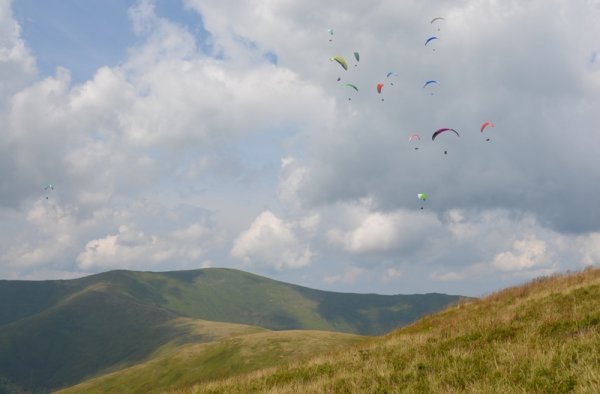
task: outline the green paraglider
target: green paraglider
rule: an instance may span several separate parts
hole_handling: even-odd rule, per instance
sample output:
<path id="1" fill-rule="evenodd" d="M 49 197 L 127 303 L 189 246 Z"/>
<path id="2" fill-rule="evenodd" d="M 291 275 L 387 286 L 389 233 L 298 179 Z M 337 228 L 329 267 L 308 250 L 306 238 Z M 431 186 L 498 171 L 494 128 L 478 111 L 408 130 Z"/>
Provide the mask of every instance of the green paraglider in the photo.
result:
<path id="1" fill-rule="evenodd" d="M 349 83 L 348 83 L 346 84 L 345 85 L 345 86 L 353 89 L 358 93 L 359 91 L 358 87 L 353 84 Z M 348 97 L 348 100 L 351 100 L 351 97 Z"/>
<path id="2" fill-rule="evenodd" d="M 348 70 L 348 66 L 346 61 L 343 56 L 339 55 L 335 55 L 330 58 L 330 61 L 335 61 L 339 64 L 345 69 L 343 70 Z"/>
<path id="3" fill-rule="evenodd" d="M 427 200 L 428 196 L 426 193 L 418 193 L 417 196 L 418 199 L 424 202 Z M 422 210 L 425 208 L 422 206 L 419 208 Z"/>

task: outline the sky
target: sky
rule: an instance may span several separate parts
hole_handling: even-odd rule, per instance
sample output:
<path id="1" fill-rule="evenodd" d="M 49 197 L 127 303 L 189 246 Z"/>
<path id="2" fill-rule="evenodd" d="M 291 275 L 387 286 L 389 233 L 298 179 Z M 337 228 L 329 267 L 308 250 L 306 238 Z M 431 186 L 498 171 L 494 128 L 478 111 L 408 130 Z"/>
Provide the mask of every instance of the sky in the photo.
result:
<path id="1" fill-rule="evenodd" d="M 541 276 L 600 264 L 600 0 L 371 0 L 261 0 L 225 2 L 218 0 L 0 0 L 0 279 L 69 279 L 114 269 L 156 271 L 230 267 L 305 286 L 332 291 L 390 294 L 438 292 L 479 296 Z M 440 127 L 457 130 L 439 134 L 433 142 L 431 136 Z M 347 70 L 331 57 L 344 56 Z M 479 131 L 486 120 L 494 124 Z"/>

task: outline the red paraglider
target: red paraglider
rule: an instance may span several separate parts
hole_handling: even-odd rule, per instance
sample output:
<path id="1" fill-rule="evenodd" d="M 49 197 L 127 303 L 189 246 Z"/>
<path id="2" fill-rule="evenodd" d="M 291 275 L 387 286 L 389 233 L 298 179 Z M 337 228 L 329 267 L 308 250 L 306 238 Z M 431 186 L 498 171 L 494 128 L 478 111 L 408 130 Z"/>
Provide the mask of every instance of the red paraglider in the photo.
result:
<path id="1" fill-rule="evenodd" d="M 487 126 L 488 128 L 488 126 L 493 128 L 494 127 L 495 127 L 493 123 L 489 121 L 487 121 L 483 123 L 480 129 L 480 132 L 482 132 L 484 131 Z"/>
<path id="2" fill-rule="evenodd" d="M 377 86 L 377 91 L 380 95 L 381 94 L 384 84 L 385 83 L 378 83 Z M 381 100 L 382 101 L 384 101 L 383 97 Z"/>

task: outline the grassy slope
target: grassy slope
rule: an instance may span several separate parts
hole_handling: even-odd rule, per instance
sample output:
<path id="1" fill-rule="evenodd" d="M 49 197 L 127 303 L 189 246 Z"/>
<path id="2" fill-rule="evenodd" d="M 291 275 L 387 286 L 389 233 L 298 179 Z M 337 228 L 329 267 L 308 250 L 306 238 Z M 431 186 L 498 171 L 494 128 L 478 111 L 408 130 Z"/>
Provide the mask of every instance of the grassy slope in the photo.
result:
<path id="1" fill-rule="evenodd" d="M 389 296 L 330 293 L 292 285 L 232 269 L 205 269 L 162 273 L 113 271 L 74 280 L 33 282 L 0 281 L 0 381 L 0 389 L 13 383 L 26 388 L 57 388 L 75 384 L 83 379 L 138 363 L 175 338 L 184 343 L 206 342 L 210 337 L 193 337 L 183 326 L 170 324 L 174 319 L 184 317 L 245 324 L 279 330 L 286 329 L 334 330 L 371 334 L 384 332 L 416 319 L 421 314 L 440 309 L 459 298 L 445 295 Z"/>
<path id="2" fill-rule="evenodd" d="M 367 338 L 349 334 L 319 331 L 269 331 L 228 337 L 211 343 L 172 347 L 144 363 L 87 381 L 60 392 L 60 394 L 121 392 L 134 393 L 152 393 L 180 387 L 186 387 L 192 384 L 221 378 L 234 376 L 252 371 L 305 359 L 309 357 L 357 344 Z"/>
<path id="3" fill-rule="evenodd" d="M 321 356 L 306 362 L 255 372 L 247 375 L 172 391 L 176 393 L 239 393 L 258 392 L 281 393 L 352 392 L 369 393 L 381 392 L 452 393 L 474 392 L 489 393 L 520 393 L 524 392 L 555 393 L 569 392 L 600 393 L 600 269 L 595 268 L 574 274 L 556 276 L 535 280 L 523 286 L 510 288 L 480 300 L 459 305 L 420 320 L 412 325 L 348 350 Z"/>
<path id="4" fill-rule="evenodd" d="M 56 387 L 72 384 L 89 375 L 115 366 L 119 364 L 135 362 L 143 359 L 153 352 L 157 346 L 184 335 L 186 331 L 168 324 L 178 316 L 170 311 L 149 306 L 117 292 L 110 285 L 101 283 L 89 287 L 71 295 L 42 312 L 0 327 L 0 370 L 2 374 L 21 386 L 31 388 Z"/>

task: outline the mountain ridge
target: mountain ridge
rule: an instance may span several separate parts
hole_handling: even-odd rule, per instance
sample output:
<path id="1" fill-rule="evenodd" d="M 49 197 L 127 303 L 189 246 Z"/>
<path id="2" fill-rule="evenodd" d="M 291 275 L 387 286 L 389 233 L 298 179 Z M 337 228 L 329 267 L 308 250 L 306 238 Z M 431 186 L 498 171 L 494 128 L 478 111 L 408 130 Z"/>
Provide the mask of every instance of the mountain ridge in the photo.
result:
<path id="1" fill-rule="evenodd" d="M 0 380 L 7 381 L 5 387 L 15 384 L 25 389 L 42 391 L 72 385 L 84 379 L 143 361 L 160 348 L 173 341 L 197 343 L 207 340 L 195 336 L 190 328 L 176 324 L 177 319 L 185 318 L 260 327 L 270 330 L 318 330 L 366 335 L 377 335 L 411 322 L 423 315 L 431 313 L 459 300 L 461 296 L 438 294 L 414 295 L 385 295 L 329 292 L 287 283 L 230 268 L 210 268 L 194 270 L 158 272 L 115 270 L 70 280 L 44 281 L 0 281 Z"/>

